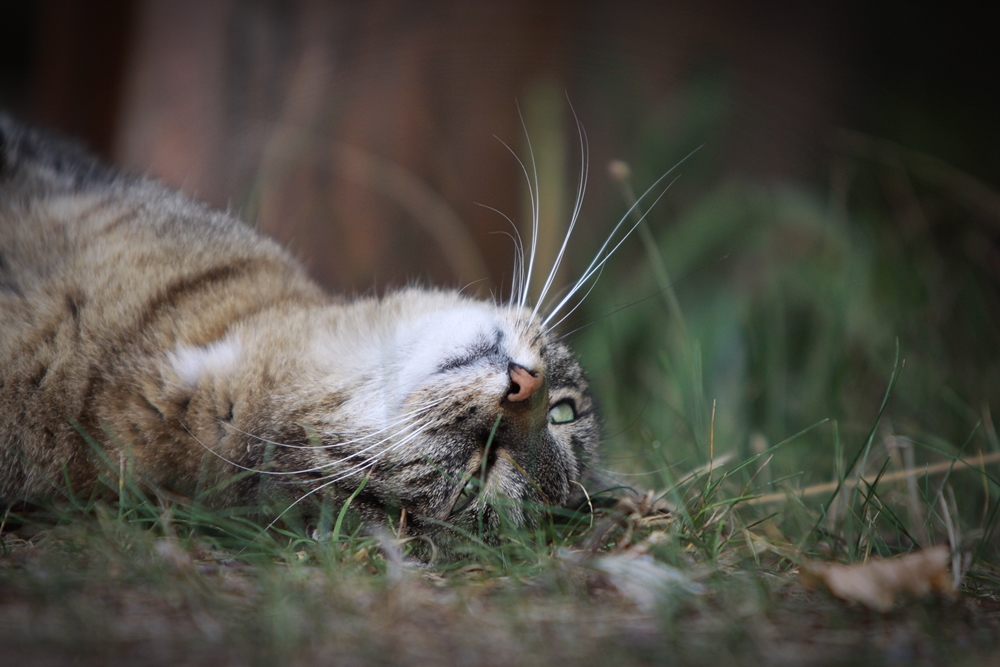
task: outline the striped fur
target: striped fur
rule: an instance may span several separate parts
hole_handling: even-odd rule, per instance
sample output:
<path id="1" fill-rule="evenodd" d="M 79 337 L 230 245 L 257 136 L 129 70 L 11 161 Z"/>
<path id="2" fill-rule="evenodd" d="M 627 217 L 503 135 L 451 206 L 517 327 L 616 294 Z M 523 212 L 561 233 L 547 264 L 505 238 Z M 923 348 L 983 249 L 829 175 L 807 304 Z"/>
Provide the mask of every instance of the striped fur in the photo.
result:
<path id="1" fill-rule="evenodd" d="M 599 429 L 587 385 L 577 362 L 524 304 L 480 302 L 453 291 L 411 288 L 351 302 L 324 294 L 282 247 L 250 230 L 233 216 L 209 209 L 152 181 L 118 173 L 73 144 L 32 130 L 0 115 L 0 504 L 66 493 L 88 494 L 103 476 L 113 482 L 123 464 L 149 491 L 223 505 L 258 505 L 264 488 L 295 498 L 341 499 L 369 477 L 355 504 L 368 520 L 382 523 L 403 518 L 412 534 L 442 522 L 499 524 L 491 505 L 500 497 L 564 506 L 578 505 L 587 462 L 594 458 Z M 543 381 L 528 399 L 512 384 L 513 368 L 525 368 Z M 470 478 L 483 490 L 460 511 L 455 509 Z M 491 451 L 483 449 L 500 415 Z M 552 414 L 573 416 L 553 424 Z"/>

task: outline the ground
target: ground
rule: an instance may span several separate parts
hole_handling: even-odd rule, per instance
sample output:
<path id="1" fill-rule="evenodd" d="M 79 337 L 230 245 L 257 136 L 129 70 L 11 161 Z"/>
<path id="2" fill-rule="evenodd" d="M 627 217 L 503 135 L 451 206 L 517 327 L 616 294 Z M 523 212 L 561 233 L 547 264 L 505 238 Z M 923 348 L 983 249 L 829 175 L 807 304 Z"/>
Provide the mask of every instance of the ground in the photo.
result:
<path id="1" fill-rule="evenodd" d="M 992 664 L 1000 660 L 1000 597 L 993 573 L 985 565 L 975 565 L 956 594 L 903 600 L 885 614 L 834 597 L 821 587 L 806 586 L 795 563 L 766 549 L 751 550 L 733 541 L 710 563 L 679 543 L 666 515 L 664 529 L 625 531 L 620 516 L 584 529 L 561 545 L 536 546 L 530 562 L 504 562 L 509 553 L 428 564 L 408 559 L 391 536 L 366 537 L 360 532 L 336 543 L 281 536 L 256 550 L 214 549 L 212 537 L 165 524 L 131 523 L 101 509 L 62 525 L 25 524 L 5 534 L 0 565 L 0 664 L 25 665 L 288 665 L 451 664 L 486 665 L 609 664 L 816 665 L 849 664 Z"/>

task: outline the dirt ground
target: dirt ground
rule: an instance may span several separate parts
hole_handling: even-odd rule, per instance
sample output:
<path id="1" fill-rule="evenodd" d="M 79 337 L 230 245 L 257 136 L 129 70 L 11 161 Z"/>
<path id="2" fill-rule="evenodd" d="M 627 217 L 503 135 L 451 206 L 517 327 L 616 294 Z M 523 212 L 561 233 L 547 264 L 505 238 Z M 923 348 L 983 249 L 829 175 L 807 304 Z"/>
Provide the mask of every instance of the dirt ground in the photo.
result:
<path id="1" fill-rule="evenodd" d="M 443 576 L 428 568 L 398 567 L 380 571 L 362 559 L 332 568 L 307 562 L 257 566 L 181 548 L 163 538 L 148 545 L 96 547 L 67 542 L 8 538 L 0 562 L 0 665 L 300 665 L 443 664 L 452 665 L 647 664 L 824 665 L 847 664 L 1000 664 L 1000 597 L 970 580 L 958 597 L 910 601 L 885 614 L 837 600 L 824 591 L 804 587 L 794 569 L 782 574 L 739 567 L 719 570 L 700 579 L 658 589 L 654 600 L 591 564 L 565 558 L 521 581 L 472 567 Z"/>

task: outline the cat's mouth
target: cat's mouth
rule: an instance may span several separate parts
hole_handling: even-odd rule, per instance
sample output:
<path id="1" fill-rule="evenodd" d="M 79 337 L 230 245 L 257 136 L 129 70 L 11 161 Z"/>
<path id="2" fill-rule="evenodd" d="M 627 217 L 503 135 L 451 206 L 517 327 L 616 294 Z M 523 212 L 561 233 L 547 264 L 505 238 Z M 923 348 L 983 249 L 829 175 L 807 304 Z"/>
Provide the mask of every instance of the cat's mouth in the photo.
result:
<path id="1" fill-rule="evenodd" d="M 475 478 L 470 478 L 456 498 L 449 513 L 449 516 L 455 516 L 462 512 L 478 497 L 480 485 L 476 484 Z"/>
<path id="2" fill-rule="evenodd" d="M 456 496 L 447 515 L 454 516 L 461 513 L 485 491 L 489 489 L 493 471 L 498 457 L 498 448 L 493 447 L 484 451 L 485 461 L 481 456 L 473 459 L 471 469 L 465 478 L 465 482 L 460 491 Z"/>

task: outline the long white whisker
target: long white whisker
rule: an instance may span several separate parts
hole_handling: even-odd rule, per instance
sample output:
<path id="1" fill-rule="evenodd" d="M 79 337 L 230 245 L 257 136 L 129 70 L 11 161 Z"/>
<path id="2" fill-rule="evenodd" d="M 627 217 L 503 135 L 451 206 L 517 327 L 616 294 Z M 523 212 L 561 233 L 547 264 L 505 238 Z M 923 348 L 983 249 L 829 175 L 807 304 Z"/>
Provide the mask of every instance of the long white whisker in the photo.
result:
<path id="1" fill-rule="evenodd" d="M 514 236 L 507 232 L 502 232 L 498 231 L 489 233 L 494 234 L 502 234 L 507 236 L 514 242 L 515 248 L 514 265 L 511 280 L 511 289 L 508 300 L 504 301 L 502 297 L 502 286 L 501 289 L 501 295 L 500 302 L 494 304 L 498 306 L 505 305 L 509 308 L 514 299 L 518 289 L 519 267 L 519 254 L 520 250 L 517 245 L 517 240 Z"/>
<path id="2" fill-rule="evenodd" d="M 526 280 L 519 304 L 521 308 L 526 306 L 536 253 L 540 220 L 540 195 L 537 166 L 530 137 L 518 102 L 517 106 L 519 117 L 525 136 L 526 143 L 528 147 L 534 183 L 534 194 L 532 198 L 532 230 L 531 247 Z M 529 195 L 532 188 L 529 181 Z"/>
<path id="3" fill-rule="evenodd" d="M 537 300 L 532 313 L 532 319 L 536 316 L 543 301 L 555 279 L 568 245 L 571 236 L 580 215 L 585 194 L 589 173 L 589 144 L 586 133 L 571 103 L 569 103 L 577 126 L 581 163 L 577 191 L 571 218 L 562 244 Z"/>
<path id="4" fill-rule="evenodd" d="M 345 471 L 341 471 L 330 478 L 330 476 L 312 481 L 324 481 L 321 485 L 309 491 L 292 503 L 275 518 L 264 530 L 265 532 L 275 525 L 278 520 L 294 507 L 305 499 L 331 485 L 354 474 L 354 473 L 367 467 L 373 467 L 377 460 L 386 454 L 402 446 L 430 427 L 430 423 L 423 426 L 420 430 L 408 436 L 399 442 L 392 445 L 376 455 L 352 467 Z"/>
<path id="5" fill-rule="evenodd" d="M 220 454 L 204 443 L 185 425 L 181 424 L 182 428 L 200 445 L 210 453 L 226 463 L 238 469 L 245 471 L 263 474 L 278 475 L 286 475 L 299 474 L 306 471 L 291 472 L 285 471 L 267 471 L 245 466 L 229 459 Z"/>
<path id="6" fill-rule="evenodd" d="M 687 156 L 662 175 L 645 190 L 629 208 L 614 227 L 606 240 L 599 250 L 591 264 L 587 270 L 589 271 L 600 258 L 604 251 L 611 242 L 616 233 L 629 217 L 634 209 L 639 206 L 643 199 L 694 152 Z M 646 213 L 650 212 L 647 209 Z"/>
<path id="7" fill-rule="evenodd" d="M 584 273 L 579 282 L 581 286 L 608 260 L 627 239 L 631 234 L 641 223 L 649 213 L 647 210 L 628 230 L 618 242 L 605 255 L 598 264 Z M 650 212 L 658 202 L 666 193 L 672 185 L 681 176 L 676 176 L 664 189 L 656 198 L 650 207 Z M 571 294 L 576 291 L 576 287 Z"/>
<path id="8" fill-rule="evenodd" d="M 593 274 L 601 268 L 627 239 L 632 232 L 639 226 L 648 214 L 673 183 L 677 180 L 679 176 L 672 180 L 654 201 L 650 207 L 613 247 L 601 260 L 601 255 L 610 240 L 606 241 L 588 269 L 573 288 L 542 322 L 543 328 L 552 319 L 579 290 Z M 616 224 L 615 230 L 619 229 Z"/>
<path id="9" fill-rule="evenodd" d="M 482 278 L 476 279 L 469 282 L 459 289 L 458 290 L 459 295 L 470 287 L 474 285 L 488 280 L 487 276 Z"/>
<path id="10" fill-rule="evenodd" d="M 420 427 L 420 425 L 409 424 L 394 433 L 367 447 L 351 454 L 343 458 L 334 460 L 311 468 L 291 471 L 278 471 L 262 470 L 242 465 L 223 456 L 197 438 L 187 426 L 181 425 L 196 442 L 219 459 L 241 470 L 258 473 L 263 475 L 282 476 L 290 476 L 319 471 L 333 467 L 373 449 L 386 442 L 391 440 L 415 426 Z M 320 449 L 320 447 L 304 447 L 300 448 Z M 414 435 L 409 433 L 406 438 Z"/>
<path id="11" fill-rule="evenodd" d="M 700 145 L 679 161 L 662 175 L 643 192 L 629 208 L 612 230 L 581 278 L 577 282 L 571 291 L 560 303 L 554 311 L 550 312 L 546 320 L 551 318 L 593 273 L 595 266 L 601 259 L 602 255 L 613 239 L 615 235 L 631 214 L 634 209 L 639 206 L 651 191 L 655 188 L 669 175 L 701 148 Z M 656 202 L 644 213 L 640 220 L 644 219 Z M 629 233 L 637 227 L 638 223 L 630 229 Z M 663 192 L 657 200 L 662 197 Z M 674 182 L 676 178 L 666 188 Z"/>
<path id="12" fill-rule="evenodd" d="M 328 486 L 334 484 L 336 481 L 331 481 L 316 488 L 309 491 L 301 497 L 296 500 L 274 518 L 261 532 L 262 535 L 269 530 L 288 512 L 294 507 L 314 494 L 318 493 Z"/>
<path id="13" fill-rule="evenodd" d="M 201 446 L 207 451 L 215 456 L 224 462 L 242 470 L 257 472 L 262 472 L 255 469 L 244 466 L 226 458 L 204 443 L 196 436 L 193 433 L 185 424 L 181 423 L 182 428 Z"/>
<path id="14" fill-rule="evenodd" d="M 407 442 L 417 434 L 429 427 L 430 421 L 422 423 L 410 424 L 392 434 L 345 457 L 330 462 L 319 467 L 306 471 L 298 471 L 301 472 L 311 472 L 315 470 L 334 467 L 346 461 L 364 454 L 395 438 L 404 433 L 411 428 L 418 428 L 414 432 L 406 435 L 403 439 L 392 445 L 387 450 L 398 446 L 402 443 Z M 381 453 L 375 457 L 381 456 Z"/>
<path id="15" fill-rule="evenodd" d="M 537 234 L 536 235 L 538 215 L 537 212 L 538 206 L 535 192 L 532 188 L 532 181 L 524 164 L 517 154 L 508 144 L 498 137 L 494 136 L 513 156 L 520 166 L 528 184 L 532 215 L 532 230 L 533 228 L 531 251 L 531 258 L 528 265 L 528 272 L 526 280 L 523 280 L 521 286 L 521 292 L 518 297 L 518 306 L 523 307 L 527 297 L 531 268 L 533 264 Z M 533 151 L 531 154 L 533 170 L 535 166 Z M 536 187 L 537 185 L 537 173 L 535 173 Z M 529 140 L 529 151 L 531 150 Z"/>
<path id="16" fill-rule="evenodd" d="M 575 283 L 572 285 L 564 285 L 549 298 L 547 303 L 540 309 L 543 313 L 548 311 L 551 306 L 559 302 L 575 285 Z"/>
<path id="17" fill-rule="evenodd" d="M 414 409 L 402 415 L 396 420 L 377 430 L 354 439 L 327 445 L 299 445 L 276 442 L 242 430 L 230 424 L 227 426 L 235 431 L 264 443 L 284 448 L 318 450 L 335 448 L 357 443 L 385 432 L 401 424 L 405 424 L 413 417 L 428 411 L 432 409 L 446 399 L 442 398 Z M 222 420 L 217 420 L 221 423 L 226 423 Z"/>
<path id="18" fill-rule="evenodd" d="M 418 430 L 408 435 L 404 438 L 379 452 L 345 470 L 340 470 L 314 481 L 324 481 L 334 478 L 334 482 L 350 476 L 356 471 L 369 466 L 387 454 L 404 446 L 415 439 L 425 431 L 432 427 L 430 423 L 424 425 Z M 351 457 L 340 460 L 345 461 Z"/>
<path id="19" fill-rule="evenodd" d="M 548 333 L 553 331 L 585 302 L 590 293 L 592 292 L 600 278 L 603 268 L 602 268 L 597 277 L 591 284 L 586 293 L 568 312 L 555 323 L 546 327 L 543 321 L 543 326 L 547 334 Z"/>
<path id="20" fill-rule="evenodd" d="M 315 488 L 310 490 L 301 497 L 297 499 L 280 513 L 263 529 L 262 534 L 271 528 L 288 512 L 294 507 L 314 494 L 337 482 L 353 473 L 353 471 L 362 467 L 370 461 L 372 466 L 378 457 L 382 456 L 393 449 L 401 446 L 402 441 L 358 466 L 354 466 L 346 475 L 339 475 Z M 428 424 L 425 428 L 429 428 Z"/>
<path id="21" fill-rule="evenodd" d="M 496 213 L 502 217 L 510 224 L 515 236 L 512 236 L 505 232 L 490 232 L 493 233 L 504 233 L 514 240 L 515 247 L 514 268 L 512 276 L 512 290 L 509 305 L 513 305 L 520 295 L 520 287 L 524 281 L 524 262 L 525 262 L 523 242 L 517 226 L 511 218 L 497 208 L 484 204 L 476 203 L 476 205 Z"/>

